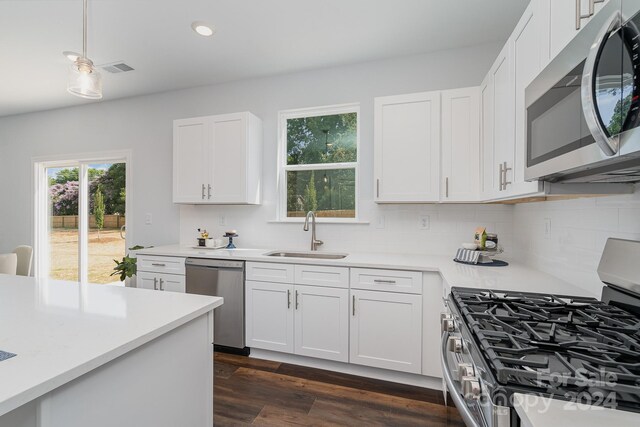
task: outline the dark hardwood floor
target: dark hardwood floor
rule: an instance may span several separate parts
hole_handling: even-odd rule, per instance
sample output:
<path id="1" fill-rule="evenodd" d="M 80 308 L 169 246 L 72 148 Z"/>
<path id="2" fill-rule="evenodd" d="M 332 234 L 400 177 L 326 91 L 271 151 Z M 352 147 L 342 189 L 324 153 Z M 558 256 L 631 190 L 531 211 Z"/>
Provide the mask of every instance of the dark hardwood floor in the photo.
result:
<path id="1" fill-rule="evenodd" d="M 215 426 L 245 426 L 249 425 L 272 426 L 464 426 L 455 408 L 445 406 L 441 392 L 432 390 L 316 369 L 222 353 L 215 353 L 214 406 Z"/>

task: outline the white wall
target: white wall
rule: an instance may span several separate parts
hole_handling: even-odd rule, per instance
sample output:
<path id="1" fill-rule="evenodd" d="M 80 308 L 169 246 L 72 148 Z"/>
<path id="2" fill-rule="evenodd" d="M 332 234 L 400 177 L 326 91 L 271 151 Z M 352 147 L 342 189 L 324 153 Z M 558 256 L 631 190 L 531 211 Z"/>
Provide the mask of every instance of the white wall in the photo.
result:
<path id="1" fill-rule="evenodd" d="M 244 245 L 304 245 L 308 237 L 297 226 L 267 223 L 275 217 L 276 185 L 276 123 L 278 110 L 352 102 L 361 102 L 361 167 L 360 179 L 363 219 L 372 219 L 382 212 L 386 218 L 386 228 L 381 232 L 372 225 L 320 225 L 319 237 L 327 241 L 327 247 L 338 248 L 347 226 L 349 231 L 345 249 L 398 247 L 417 252 L 422 247 L 431 252 L 449 253 L 462 239 L 467 241 L 478 221 L 491 220 L 486 225 L 504 230 L 506 239 L 509 228 L 509 207 L 375 207 L 372 203 L 373 98 L 377 96 L 478 85 L 497 54 L 500 45 L 481 46 L 334 68 L 323 69 L 158 94 L 10 117 L 0 118 L 0 176 L 4 185 L 0 187 L 0 252 L 32 241 L 32 198 L 31 157 L 125 149 L 133 150 L 133 222 L 130 226 L 131 243 L 146 245 L 169 244 L 193 235 L 197 225 L 215 228 L 216 215 L 227 211 L 242 236 L 238 242 Z M 250 110 L 264 120 L 264 205 L 257 207 L 179 207 L 171 203 L 171 152 L 173 119 Z M 431 231 L 417 233 L 417 213 L 431 211 Z M 153 214 L 153 225 L 144 225 L 145 213 Z M 64 91 L 64 82 L 51 82 Z M 181 234 L 179 224 L 180 212 L 184 218 Z M 371 238 L 372 246 L 361 243 Z M 490 214 L 497 211 L 498 221 Z"/>
<path id="2" fill-rule="evenodd" d="M 522 261 L 536 268 L 561 278 L 594 294 L 600 295 L 602 286 L 596 271 L 607 238 L 614 237 L 640 241 L 640 185 L 636 185 L 636 192 L 631 195 L 544 202 L 515 205 L 513 221 L 514 232 L 514 251 Z M 545 219 L 549 219 L 551 225 L 549 238 L 545 238 Z"/>

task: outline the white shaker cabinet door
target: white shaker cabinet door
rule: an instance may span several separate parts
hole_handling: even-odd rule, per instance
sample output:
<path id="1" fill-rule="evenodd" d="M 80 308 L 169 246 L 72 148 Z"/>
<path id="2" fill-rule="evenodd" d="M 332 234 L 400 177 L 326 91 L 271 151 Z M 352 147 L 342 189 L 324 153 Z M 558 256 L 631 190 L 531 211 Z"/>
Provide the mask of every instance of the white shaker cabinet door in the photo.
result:
<path id="1" fill-rule="evenodd" d="M 209 177 L 208 152 L 211 139 L 211 127 L 207 118 L 193 118 L 193 119 L 174 120 L 173 169 L 173 203 L 202 203 L 207 202 Z"/>
<path id="2" fill-rule="evenodd" d="M 442 161 L 441 198 L 442 202 L 475 202 L 479 200 L 479 179 L 481 158 L 480 153 L 480 99 L 478 86 L 442 91 Z"/>
<path id="3" fill-rule="evenodd" d="M 350 362 L 357 364 L 380 368 L 419 374 L 421 370 L 422 350 L 422 295 L 356 290 L 351 290 L 350 351 Z"/>
<path id="4" fill-rule="evenodd" d="M 294 351 L 294 328 L 293 285 L 287 284 L 264 282 L 246 281 L 246 311 L 246 341 L 248 347 L 291 353 Z"/>
<path id="5" fill-rule="evenodd" d="M 154 290 L 158 290 L 158 283 L 157 274 L 149 272 L 137 272 L 136 277 L 136 287 L 139 288 Z"/>
<path id="6" fill-rule="evenodd" d="M 440 92 L 426 92 L 406 95 L 380 97 L 375 99 L 374 140 L 374 200 L 379 203 L 400 202 L 435 202 L 439 201 L 440 141 Z"/>
<path id="7" fill-rule="evenodd" d="M 158 284 L 158 289 L 162 291 L 186 293 L 186 278 L 184 275 L 164 274 L 157 274 Z"/>
<path id="8" fill-rule="evenodd" d="M 247 118 L 243 113 L 215 116 L 211 117 L 213 140 L 209 153 L 210 174 L 211 192 L 211 201 L 223 203 L 241 203 L 246 201 L 247 195 L 247 164 L 245 160 L 248 155 L 254 156 L 259 153 L 247 153 Z"/>
<path id="9" fill-rule="evenodd" d="M 343 362 L 348 362 L 349 354 L 349 290 L 346 289 L 296 285 L 294 290 L 295 320 L 295 354 L 312 357 Z"/>

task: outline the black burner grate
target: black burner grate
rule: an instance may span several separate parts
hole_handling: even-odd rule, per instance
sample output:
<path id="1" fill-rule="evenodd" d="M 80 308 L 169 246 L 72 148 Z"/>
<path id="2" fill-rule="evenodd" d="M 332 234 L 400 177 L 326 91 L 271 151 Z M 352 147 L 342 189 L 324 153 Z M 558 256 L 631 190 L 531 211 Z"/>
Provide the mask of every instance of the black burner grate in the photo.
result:
<path id="1" fill-rule="evenodd" d="M 557 397 L 624 409 L 640 411 L 640 318 L 622 309 L 591 298 L 520 292 L 483 290 L 453 287 L 452 297 L 493 370 L 497 381 L 503 385 L 524 386 L 540 392 L 552 394 Z"/>

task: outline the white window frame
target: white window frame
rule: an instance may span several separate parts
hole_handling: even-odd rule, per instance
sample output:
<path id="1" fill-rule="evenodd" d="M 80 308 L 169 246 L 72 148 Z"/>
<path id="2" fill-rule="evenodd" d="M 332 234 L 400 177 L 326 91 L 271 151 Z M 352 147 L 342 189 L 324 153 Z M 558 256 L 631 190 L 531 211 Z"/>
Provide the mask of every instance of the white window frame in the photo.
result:
<path id="1" fill-rule="evenodd" d="M 355 218 L 317 217 L 318 222 L 331 223 L 358 223 L 360 214 L 359 201 L 360 137 L 360 103 L 343 104 L 308 108 L 284 110 L 279 112 L 278 125 L 278 193 L 279 200 L 278 205 L 278 221 L 299 223 L 305 220 L 300 217 L 287 217 L 287 171 L 293 171 L 355 169 Z M 333 163 L 294 165 L 287 165 L 287 120 L 292 119 L 342 114 L 347 113 L 357 113 L 356 130 L 356 161 L 347 163 Z"/>
<path id="2" fill-rule="evenodd" d="M 48 233 L 49 229 L 48 222 L 49 187 L 46 172 L 46 168 L 65 167 L 77 167 L 79 171 L 79 207 L 78 278 L 79 282 L 86 284 L 88 273 L 88 242 L 83 236 L 87 234 L 89 220 L 86 212 L 81 208 L 89 196 L 88 183 L 88 170 L 90 164 L 103 163 L 126 163 L 125 218 L 126 229 L 125 242 L 125 248 L 131 247 L 134 240 L 133 214 L 132 210 L 133 192 L 133 158 L 131 150 L 48 156 L 32 158 L 33 182 L 34 192 L 32 202 L 33 221 L 34 263 L 34 276 L 40 278 L 47 278 L 49 271 L 48 257 L 49 246 Z"/>

